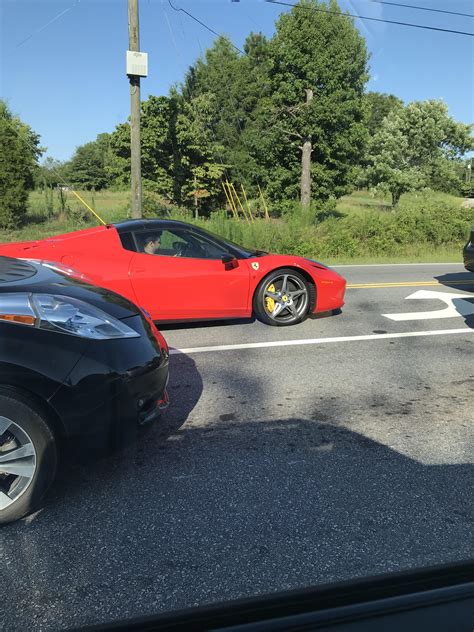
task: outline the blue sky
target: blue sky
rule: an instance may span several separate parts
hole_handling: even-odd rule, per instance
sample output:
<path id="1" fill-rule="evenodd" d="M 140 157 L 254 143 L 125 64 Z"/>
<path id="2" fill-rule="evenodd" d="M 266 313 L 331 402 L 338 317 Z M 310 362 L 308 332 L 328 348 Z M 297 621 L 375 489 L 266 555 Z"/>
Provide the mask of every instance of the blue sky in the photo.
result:
<path id="1" fill-rule="evenodd" d="M 125 52 L 128 46 L 127 17 L 127 0 L 0 0 L 0 93 L 12 110 L 40 134 L 49 155 L 62 160 L 69 158 L 77 146 L 94 139 L 99 132 L 110 131 L 129 116 L 129 87 L 125 72 Z M 420 99 L 443 98 L 455 119 L 468 123 L 474 122 L 474 38 L 359 20 L 355 23 L 366 39 L 371 56 L 369 89 L 395 94 L 406 102 Z M 181 12 L 175 12 L 166 0 L 140 0 L 141 49 L 149 54 L 149 78 L 142 80 L 142 96 L 166 94 L 170 86 L 181 81 L 188 66 L 212 44 L 214 36 Z M 261 31 L 270 37 L 274 31 L 274 23 L 280 13 L 289 9 L 259 0 L 172 0 L 174 5 L 186 9 L 218 32 L 227 34 L 239 48 L 250 31 Z M 365 0 L 340 0 L 341 7 L 355 14 L 474 32 L 473 19 L 383 5 Z M 403 3 L 474 14 L 474 2 L 470 0 L 399 0 Z"/>

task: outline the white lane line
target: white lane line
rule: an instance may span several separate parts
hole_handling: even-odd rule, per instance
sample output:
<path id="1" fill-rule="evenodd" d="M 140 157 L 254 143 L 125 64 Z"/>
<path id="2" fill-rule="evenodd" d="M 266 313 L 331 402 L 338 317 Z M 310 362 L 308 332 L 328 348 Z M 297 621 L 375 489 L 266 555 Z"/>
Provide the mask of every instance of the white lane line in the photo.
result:
<path id="1" fill-rule="evenodd" d="M 389 267 L 412 266 L 436 266 L 455 265 L 460 267 L 464 269 L 464 266 L 462 262 L 437 262 L 433 263 L 404 263 L 392 264 L 388 263 L 384 264 L 338 264 L 330 265 L 328 266 L 335 269 L 340 268 L 348 268 L 371 267 L 373 268 L 378 267 Z"/>
<path id="2" fill-rule="evenodd" d="M 441 330 L 433 330 L 413 332 L 406 332 L 352 336 L 334 337 L 277 341 L 228 345 L 222 345 L 199 347 L 180 349 L 170 349 L 170 354 L 173 355 L 182 353 L 187 354 L 224 351 L 234 351 L 239 350 L 306 345 L 311 345 L 359 341 L 382 340 L 390 339 L 433 336 L 463 334 L 474 333 L 474 329 L 466 327 L 465 328 Z"/>

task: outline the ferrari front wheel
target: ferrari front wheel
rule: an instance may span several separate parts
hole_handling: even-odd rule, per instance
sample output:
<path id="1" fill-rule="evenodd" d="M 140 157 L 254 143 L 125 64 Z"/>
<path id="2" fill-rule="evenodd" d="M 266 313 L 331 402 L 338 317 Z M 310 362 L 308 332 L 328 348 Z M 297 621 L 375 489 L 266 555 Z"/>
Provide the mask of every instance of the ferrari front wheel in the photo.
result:
<path id="1" fill-rule="evenodd" d="M 258 287 L 254 297 L 254 312 L 260 321 L 275 326 L 284 326 L 291 325 L 301 322 L 307 316 L 310 306 L 310 293 L 308 283 L 302 275 L 293 269 L 280 269 L 271 273 L 264 278 Z"/>

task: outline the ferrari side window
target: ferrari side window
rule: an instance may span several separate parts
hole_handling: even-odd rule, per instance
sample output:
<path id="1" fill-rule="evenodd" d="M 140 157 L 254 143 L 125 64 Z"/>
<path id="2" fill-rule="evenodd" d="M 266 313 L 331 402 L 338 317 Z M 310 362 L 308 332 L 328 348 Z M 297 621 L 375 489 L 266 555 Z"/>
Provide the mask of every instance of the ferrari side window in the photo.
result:
<path id="1" fill-rule="evenodd" d="M 167 230 L 160 230 L 151 230 L 134 233 L 138 247 L 138 252 L 156 256 L 177 256 L 178 249 L 175 245 L 177 238 L 174 234 Z"/>
<path id="2" fill-rule="evenodd" d="M 122 245 L 125 250 L 134 251 L 136 250 L 134 241 L 132 233 L 128 232 L 130 233 L 122 233 L 119 235 L 121 240 Z"/>
<path id="3" fill-rule="evenodd" d="M 212 259 L 221 259 L 222 256 L 229 254 L 227 250 L 218 244 L 195 232 L 189 231 L 176 231 L 175 235 L 187 244 L 184 248 L 181 244 L 179 256 L 191 258 Z"/>
<path id="4" fill-rule="evenodd" d="M 134 233 L 138 247 L 138 252 L 155 256 L 182 257 L 200 259 L 221 259 L 222 256 L 229 254 L 225 247 L 195 232 L 187 230 L 151 230 Z"/>

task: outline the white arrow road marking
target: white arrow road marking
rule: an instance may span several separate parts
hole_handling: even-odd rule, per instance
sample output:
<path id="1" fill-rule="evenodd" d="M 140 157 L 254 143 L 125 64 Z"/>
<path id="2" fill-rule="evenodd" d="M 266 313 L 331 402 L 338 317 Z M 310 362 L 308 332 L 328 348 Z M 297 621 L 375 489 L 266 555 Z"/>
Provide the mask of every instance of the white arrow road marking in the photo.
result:
<path id="1" fill-rule="evenodd" d="M 422 312 L 411 313 L 383 314 L 383 316 L 395 321 L 404 321 L 434 319 L 440 319 L 458 317 L 464 317 L 474 315 L 474 302 L 465 299 L 474 299 L 474 295 L 458 294 L 434 291 L 430 290 L 420 290 L 405 298 L 408 299 L 439 299 L 447 305 L 445 309 Z"/>

